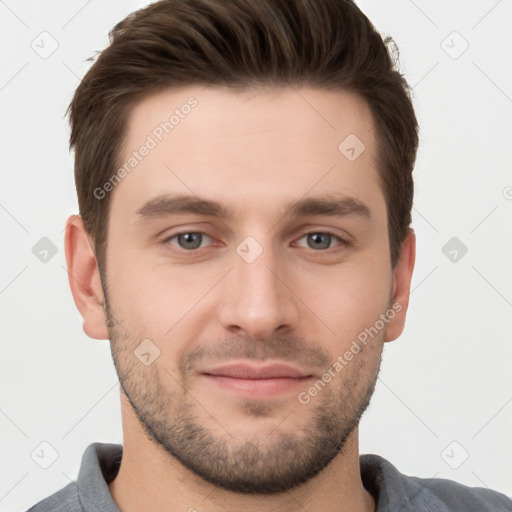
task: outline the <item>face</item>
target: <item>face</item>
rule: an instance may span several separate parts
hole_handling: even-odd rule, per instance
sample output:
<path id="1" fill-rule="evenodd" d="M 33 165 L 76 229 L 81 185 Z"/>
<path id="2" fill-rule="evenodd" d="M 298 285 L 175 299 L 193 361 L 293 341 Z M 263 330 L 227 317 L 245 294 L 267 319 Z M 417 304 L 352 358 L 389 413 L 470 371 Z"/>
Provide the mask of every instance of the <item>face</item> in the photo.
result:
<path id="1" fill-rule="evenodd" d="M 272 493 L 288 489 L 311 478 L 342 452 L 346 438 L 353 432 L 374 391 L 387 329 L 396 323 L 400 306 L 394 303 L 395 278 L 390 264 L 386 206 L 376 167 L 375 128 L 367 105 L 355 94 L 304 89 L 255 89 L 243 92 L 219 88 L 190 87 L 165 91 L 138 103 L 130 114 L 128 134 L 120 165 L 128 164 L 112 191 L 104 282 L 111 346 L 122 389 L 145 433 L 162 449 L 205 480 L 235 492 Z"/>

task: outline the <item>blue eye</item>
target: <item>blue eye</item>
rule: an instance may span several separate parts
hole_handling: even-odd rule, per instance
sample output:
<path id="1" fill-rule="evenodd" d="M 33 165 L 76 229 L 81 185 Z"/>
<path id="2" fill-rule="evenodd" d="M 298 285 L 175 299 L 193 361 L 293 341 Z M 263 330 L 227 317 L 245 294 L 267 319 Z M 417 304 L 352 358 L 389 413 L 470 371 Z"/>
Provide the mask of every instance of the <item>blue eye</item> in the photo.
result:
<path id="1" fill-rule="evenodd" d="M 184 232 L 177 233 L 165 239 L 163 244 L 172 245 L 171 250 L 177 252 L 194 252 L 206 247 L 209 239 L 210 245 L 213 239 L 204 232 Z M 302 236 L 299 240 L 307 238 L 307 247 L 313 250 L 326 252 L 330 249 L 339 250 L 350 245 L 347 241 L 331 233 L 330 232 L 311 232 Z M 335 241 L 339 242 L 335 245 L 332 245 Z M 304 247 L 304 245 L 299 244 L 299 246 Z"/>
<path id="2" fill-rule="evenodd" d="M 177 239 L 177 241 L 179 248 L 189 251 L 198 249 L 201 247 L 201 243 L 204 237 L 211 238 L 203 232 L 185 232 L 176 234 L 168 238 L 164 241 L 170 243 L 172 239 Z"/>
<path id="3" fill-rule="evenodd" d="M 305 235 L 300 239 L 307 237 L 307 242 L 309 247 L 315 250 L 329 249 L 332 241 L 336 238 L 340 243 L 336 245 L 348 245 L 345 241 L 339 237 L 331 233 L 325 232 L 313 232 Z"/>

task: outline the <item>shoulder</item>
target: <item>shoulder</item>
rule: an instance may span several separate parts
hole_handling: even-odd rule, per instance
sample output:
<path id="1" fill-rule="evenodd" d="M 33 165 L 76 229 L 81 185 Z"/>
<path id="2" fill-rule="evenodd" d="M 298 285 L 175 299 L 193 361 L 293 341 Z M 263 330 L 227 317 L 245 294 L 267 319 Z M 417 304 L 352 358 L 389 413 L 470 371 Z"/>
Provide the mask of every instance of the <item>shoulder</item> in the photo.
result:
<path id="1" fill-rule="evenodd" d="M 88 511 L 115 512 L 119 511 L 109 491 L 108 483 L 114 479 L 117 474 L 122 454 L 122 445 L 96 442 L 89 445 L 83 454 L 77 480 L 71 482 L 63 488 L 31 507 L 27 512 L 83 512 Z"/>
<path id="2" fill-rule="evenodd" d="M 84 509 L 81 504 L 78 494 L 76 482 L 71 482 L 65 487 L 32 506 L 27 512 L 82 512 Z"/>
<path id="3" fill-rule="evenodd" d="M 505 495 L 497 491 L 481 487 L 470 487 L 449 479 L 437 478 L 428 479 L 402 475 L 404 483 L 409 490 L 411 497 L 411 502 L 417 496 L 416 501 L 422 505 L 430 507 L 435 504 L 440 512 L 449 511 L 456 511 L 463 510 L 469 512 L 475 511 L 512 512 L 512 500 Z"/>
<path id="4" fill-rule="evenodd" d="M 472 512 L 490 511 L 495 512 L 512 512 L 512 500 L 504 494 L 487 488 L 479 487 L 470 487 L 449 479 L 439 478 L 421 478 L 402 474 L 395 466 L 381 456 L 370 454 L 360 456 L 361 474 L 365 486 L 378 500 L 378 511 L 399 509 L 403 511 L 428 512 L 453 512 L 457 511 Z"/>

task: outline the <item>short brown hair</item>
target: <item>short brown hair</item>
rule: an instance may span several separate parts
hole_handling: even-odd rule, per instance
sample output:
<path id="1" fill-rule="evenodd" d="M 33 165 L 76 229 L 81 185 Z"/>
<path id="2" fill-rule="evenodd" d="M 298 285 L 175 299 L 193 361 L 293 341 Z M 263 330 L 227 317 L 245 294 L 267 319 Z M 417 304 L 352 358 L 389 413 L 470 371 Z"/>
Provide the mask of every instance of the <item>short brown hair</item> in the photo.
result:
<path id="1" fill-rule="evenodd" d="M 353 91 L 360 95 L 370 107 L 377 130 L 378 169 L 387 206 L 391 263 L 395 267 L 401 246 L 410 225 L 413 196 L 412 174 L 418 143 L 418 127 L 407 82 L 398 70 L 388 48 L 391 38 L 383 40 L 370 21 L 351 0 L 161 0 L 129 15 L 111 30 L 109 46 L 101 52 L 79 85 L 68 109 L 71 127 L 70 145 L 75 151 L 75 177 L 80 213 L 87 231 L 92 236 L 100 270 L 105 262 L 110 193 L 99 201 L 93 192 L 113 175 L 120 164 L 120 154 L 126 133 L 127 116 L 136 102 L 165 88 L 190 85 L 212 84 L 241 89 L 260 85 L 309 86 L 321 89 Z"/>

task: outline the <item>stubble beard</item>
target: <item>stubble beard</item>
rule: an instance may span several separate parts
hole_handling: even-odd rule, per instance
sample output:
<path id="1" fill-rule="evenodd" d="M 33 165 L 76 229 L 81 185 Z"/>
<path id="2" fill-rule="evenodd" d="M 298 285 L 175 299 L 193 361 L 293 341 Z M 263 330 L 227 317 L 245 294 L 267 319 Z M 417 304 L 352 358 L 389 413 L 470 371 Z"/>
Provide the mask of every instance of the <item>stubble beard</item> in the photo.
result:
<path id="1" fill-rule="evenodd" d="M 182 375 L 178 383 L 173 376 L 173 390 L 166 388 L 162 383 L 162 376 L 167 370 L 156 363 L 146 367 L 134 356 L 134 350 L 140 341 L 126 335 L 113 319 L 106 294 L 105 311 L 114 364 L 124 393 L 149 440 L 157 445 L 189 470 L 211 484 L 236 493 L 268 495 L 283 492 L 298 486 L 318 474 L 337 456 L 342 456 L 346 441 L 357 426 L 373 395 L 382 359 L 382 346 L 374 340 L 363 348 L 346 367 L 307 404 L 303 405 L 295 398 L 290 399 L 288 410 L 276 414 L 273 405 L 260 400 L 243 401 L 243 412 L 257 421 L 263 416 L 276 415 L 276 428 L 269 434 L 247 436 L 229 433 L 228 419 L 215 418 L 215 430 L 206 426 L 200 415 L 206 411 L 212 416 L 207 404 L 198 404 L 201 398 L 189 393 L 189 374 Z M 303 414 L 305 408 L 310 411 L 309 418 L 301 429 L 293 431 L 287 430 L 286 417 L 296 411 Z M 254 347 L 247 345 L 245 356 L 254 357 Z M 244 353 L 243 344 L 237 343 L 237 354 Z M 187 365 L 179 364 L 182 370 Z"/>

